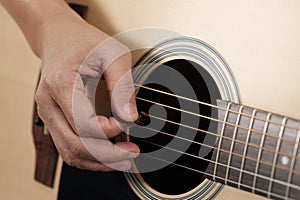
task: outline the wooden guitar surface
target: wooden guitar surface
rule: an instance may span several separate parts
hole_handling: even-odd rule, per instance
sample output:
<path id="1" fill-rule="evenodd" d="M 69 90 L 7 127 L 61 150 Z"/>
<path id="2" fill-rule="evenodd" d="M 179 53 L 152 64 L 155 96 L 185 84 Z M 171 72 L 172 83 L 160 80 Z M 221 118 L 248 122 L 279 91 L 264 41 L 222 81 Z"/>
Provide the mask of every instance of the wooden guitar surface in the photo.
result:
<path id="1" fill-rule="evenodd" d="M 237 80 L 241 93 L 242 103 L 274 112 L 300 119 L 300 69 L 300 11 L 300 2 L 291 0 L 285 1 L 262 0 L 244 1 L 231 0 L 225 1 L 192 0 L 186 1 L 181 0 L 175 1 L 168 0 L 154 1 L 112 0 L 108 1 L 100 0 L 68 0 L 68 2 L 78 3 L 89 6 L 87 21 L 111 35 L 132 29 L 147 27 L 157 27 L 174 30 L 188 36 L 198 38 L 210 44 L 220 52 L 229 64 Z M 31 54 L 30 50 L 20 32 L 9 37 L 9 29 L 18 30 L 11 20 L 2 24 L 1 37 L 1 82 L 2 88 L 9 88 L 2 91 L 1 104 L 1 112 L 6 115 L 1 115 L 1 133 L 11 132 L 16 134 L 1 134 L 1 141 L 6 141 L 5 145 L 1 147 L 2 179 L 1 184 L 1 199 L 50 199 L 55 199 L 57 194 L 58 172 L 54 191 L 38 184 L 33 181 L 34 155 L 33 143 L 29 137 L 31 125 L 31 121 L 27 114 L 32 112 L 32 107 L 21 107 L 20 99 L 27 105 L 32 106 L 33 92 L 36 85 L 32 77 L 37 77 L 39 70 L 38 68 L 40 61 Z M 229 187 L 225 187 L 215 199 L 264 199 L 264 198 Z M 2 8 L 1 13 L 1 19 L 10 19 Z M 5 58 L 9 52 L 19 59 Z M 20 49 L 14 47 L 20 43 L 24 46 Z M 29 56 L 33 61 L 24 63 Z M 22 66 L 22 70 L 20 70 L 11 66 Z M 18 151 L 15 145 L 22 149 L 22 152 Z M 22 113 L 17 116 L 13 113 Z M 11 91 L 22 91 L 12 93 Z M 35 70 L 31 66 L 36 66 Z"/>
<path id="2" fill-rule="evenodd" d="M 300 75 L 299 71 L 300 61 L 300 28 L 299 24 L 300 14 L 297 10 L 300 6 L 300 2 L 292 1 L 253 1 L 249 2 L 233 1 L 175 1 L 165 0 L 157 2 L 145 1 L 106 1 L 102 0 L 92 1 L 71 1 L 72 2 L 87 4 L 90 9 L 86 20 L 111 35 L 137 28 L 156 27 L 173 30 L 187 36 L 198 38 L 210 44 L 218 50 L 229 64 L 241 90 L 242 103 L 300 119 L 300 91 Z M 226 186 L 216 199 L 263 199 L 261 197 L 243 192 Z"/>

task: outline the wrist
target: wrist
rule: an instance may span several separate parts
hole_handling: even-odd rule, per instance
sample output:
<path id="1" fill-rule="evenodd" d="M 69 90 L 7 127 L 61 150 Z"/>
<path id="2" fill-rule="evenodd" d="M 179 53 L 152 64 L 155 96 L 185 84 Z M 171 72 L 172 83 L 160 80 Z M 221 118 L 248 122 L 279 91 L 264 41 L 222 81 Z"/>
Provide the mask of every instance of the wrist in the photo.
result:
<path id="1" fill-rule="evenodd" d="M 75 30 L 71 31 L 75 27 L 81 27 L 87 23 L 79 17 L 76 13 L 71 10 L 70 11 L 66 11 L 58 13 L 49 17 L 43 21 L 40 25 L 37 30 L 36 36 L 33 44 L 34 50 L 37 56 L 41 58 L 45 57 L 45 51 L 50 52 L 52 48 L 54 50 L 66 48 L 60 45 L 65 45 L 66 39 L 71 37 L 81 32 L 75 32 Z"/>
<path id="2" fill-rule="evenodd" d="M 67 4 L 63 1 L 64 2 L 58 1 L 54 1 L 48 5 L 44 10 L 44 14 L 42 9 L 37 12 L 39 13 L 36 13 L 35 17 L 39 17 L 38 22 L 33 29 L 29 31 L 28 37 L 25 35 L 32 49 L 36 55 L 40 58 L 42 57 L 44 47 L 48 40 L 47 38 L 53 36 L 51 36 L 52 32 L 59 31 L 63 31 L 63 30 L 68 27 L 60 27 L 59 24 L 64 21 L 67 21 L 67 19 L 76 18 L 77 14 L 73 12 Z"/>
<path id="3" fill-rule="evenodd" d="M 47 21 L 55 16 L 60 15 L 66 13 L 71 13 L 71 10 L 64 0 L 23 0 L 19 1 L 13 0 L 0 0 L 0 2 L 12 16 L 19 26 L 24 34 L 29 44 L 36 55 L 40 57 L 39 49 L 40 47 L 40 33 L 42 28 Z"/>

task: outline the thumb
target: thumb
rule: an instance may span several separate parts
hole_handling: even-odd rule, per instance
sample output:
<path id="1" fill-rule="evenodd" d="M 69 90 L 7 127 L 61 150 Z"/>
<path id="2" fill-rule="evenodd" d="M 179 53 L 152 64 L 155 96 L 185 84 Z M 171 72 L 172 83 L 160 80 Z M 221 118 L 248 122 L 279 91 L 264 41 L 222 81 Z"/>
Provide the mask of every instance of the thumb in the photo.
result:
<path id="1" fill-rule="evenodd" d="M 111 100 L 112 111 L 114 115 L 123 120 L 132 122 L 138 119 L 138 115 L 135 97 L 135 89 L 132 76 L 131 67 L 132 65 L 131 54 L 127 53 L 117 59 L 104 71 L 104 75 Z"/>

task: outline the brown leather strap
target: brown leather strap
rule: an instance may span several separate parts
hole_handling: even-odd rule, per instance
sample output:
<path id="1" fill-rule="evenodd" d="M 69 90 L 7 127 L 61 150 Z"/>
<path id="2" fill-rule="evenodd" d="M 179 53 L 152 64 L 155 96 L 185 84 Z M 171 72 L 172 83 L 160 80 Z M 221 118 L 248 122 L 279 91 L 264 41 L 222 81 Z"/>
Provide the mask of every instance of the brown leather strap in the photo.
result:
<path id="1" fill-rule="evenodd" d="M 36 103 L 33 115 L 33 124 L 32 129 L 35 147 L 36 153 L 35 179 L 37 181 L 47 186 L 52 187 L 53 187 L 56 170 L 57 167 L 58 153 L 55 146 L 53 142 L 50 134 L 45 132 L 45 127 L 42 121 L 38 116 L 36 109 Z"/>

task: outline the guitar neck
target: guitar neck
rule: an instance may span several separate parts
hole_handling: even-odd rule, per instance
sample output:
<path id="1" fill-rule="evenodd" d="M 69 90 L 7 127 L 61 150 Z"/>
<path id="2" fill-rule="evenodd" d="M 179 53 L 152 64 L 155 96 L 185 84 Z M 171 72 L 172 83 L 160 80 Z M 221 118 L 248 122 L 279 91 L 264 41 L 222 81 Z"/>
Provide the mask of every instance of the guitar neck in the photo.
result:
<path id="1" fill-rule="evenodd" d="M 237 188 L 245 190 L 274 199 L 299 199 L 300 195 L 300 155 L 299 147 L 300 133 L 299 129 L 300 125 L 299 121 L 294 119 L 249 107 L 220 100 L 218 103 L 219 122 L 218 131 L 218 139 L 211 159 L 212 161 L 209 165 L 206 171 L 208 178 Z"/>

